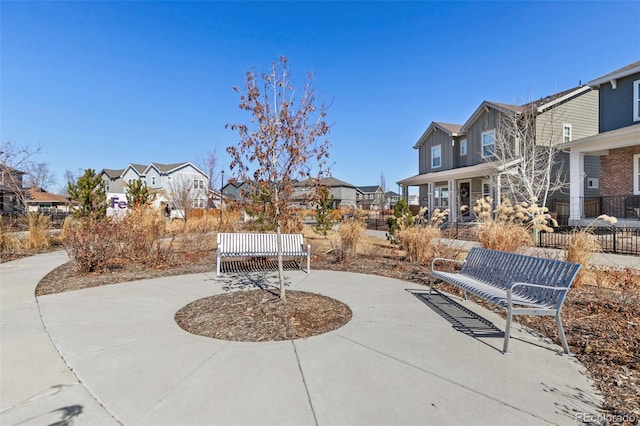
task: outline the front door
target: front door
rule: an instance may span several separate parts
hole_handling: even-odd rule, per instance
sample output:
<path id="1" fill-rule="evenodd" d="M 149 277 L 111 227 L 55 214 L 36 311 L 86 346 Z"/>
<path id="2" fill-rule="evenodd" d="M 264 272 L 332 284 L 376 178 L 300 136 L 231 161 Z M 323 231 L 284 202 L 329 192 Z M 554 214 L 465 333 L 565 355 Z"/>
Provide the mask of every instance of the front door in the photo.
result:
<path id="1" fill-rule="evenodd" d="M 471 208 L 470 203 L 470 182 L 461 182 L 459 188 L 460 201 L 461 215 L 465 217 L 470 216 L 470 212 Z M 464 210 L 461 209 L 465 206 Z"/>

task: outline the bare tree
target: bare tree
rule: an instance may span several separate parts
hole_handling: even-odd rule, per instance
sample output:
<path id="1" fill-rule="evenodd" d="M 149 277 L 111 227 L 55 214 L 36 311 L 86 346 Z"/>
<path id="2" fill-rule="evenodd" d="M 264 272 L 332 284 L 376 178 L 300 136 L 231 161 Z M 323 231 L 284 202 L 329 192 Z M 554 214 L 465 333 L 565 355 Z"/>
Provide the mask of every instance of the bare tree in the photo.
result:
<path id="1" fill-rule="evenodd" d="M 23 177 L 28 171 L 31 166 L 33 157 L 41 153 L 41 147 L 20 146 L 8 141 L 0 143 L 0 184 L 8 190 L 16 199 L 18 207 L 26 209 L 27 201 L 27 193 L 25 190 Z M 5 191 L 3 188 L 1 196 L 4 204 Z"/>
<path id="2" fill-rule="evenodd" d="M 388 188 L 384 174 L 384 172 L 381 172 L 380 176 L 379 185 L 382 191 L 382 194 L 380 202 L 380 208 L 384 210 L 386 203 L 387 205 L 387 196 Z M 389 201 L 389 206 L 390 204 L 390 199 Z"/>
<path id="3" fill-rule="evenodd" d="M 50 187 L 56 183 L 55 177 L 54 177 L 49 168 L 48 164 L 44 163 L 31 163 L 26 166 L 27 179 L 26 186 L 30 188 L 39 188 L 47 191 Z"/>
<path id="4" fill-rule="evenodd" d="M 217 184 L 221 177 L 217 157 L 216 148 L 213 149 L 206 152 L 199 161 L 201 169 L 209 176 L 207 196 L 207 202 L 206 209 L 209 209 L 210 201 L 214 199 L 214 194 L 220 191 L 221 187 L 222 186 Z"/>
<path id="5" fill-rule="evenodd" d="M 293 191 L 293 179 L 312 179 L 316 187 L 319 183 L 319 179 L 323 174 L 329 155 L 329 142 L 323 137 L 329 133 L 329 127 L 325 120 L 326 110 L 324 103 L 319 108 L 315 106 L 315 91 L 312 87 L 312 75 L 308 74 L 303 93 L 296 103 L 296 88 L 292 85 L 286 57 L 281 56 L 278 62 L 274 62 L 269 73 L 258 74 L 253 71 L 246 72 L 246 83 L 244 93 L 235 86 L 234 91 L 240 94 L 239 108 L 251 114 L 250 124 L 227 124 L 227 128 L 238 132 L 240 138 L 239 145 L 226 147 L 231 158 L 230 167 L 237 180 L 249 183 L 259 193 L 269 197 L 276 226 L 277 238 L 280 299 L 286 301 L 282 260 L 282 222 L 289 208 L 289 201 Z M 258 81 L 261 76 L 262 90 Z"/>
<path id="6" fill-rule="evenodd" d="M 502 114 L 495 136 L 495 157 L 488 158 L 489 162 L 498 160 L 501 167 L 501 185 L 513 203 L 527 202 L 545 206 L 550 194 L 565 188 L 567 184 L 563 178 L 559 155 L 558 144 L 562 142 L 562 129 L 558 125 L 558 113 L 554 110 L 548 111 L 543 119 L 540 119 L 535 103 L 529 103 L 519 112 L 511 114 Z"/>
<path id="7" fill-rule="evenodd" d="M 179 175 L 174 178 L 169 185 L 171 191 L 169 195 L 172 204 L 172 208 L 181 210 L 183 218 L 186 221 L 190 215 L 193 207 L 194 201 L 198 195 L 198 189 L 194 187 L 194 180 L 183 175 Z"/>

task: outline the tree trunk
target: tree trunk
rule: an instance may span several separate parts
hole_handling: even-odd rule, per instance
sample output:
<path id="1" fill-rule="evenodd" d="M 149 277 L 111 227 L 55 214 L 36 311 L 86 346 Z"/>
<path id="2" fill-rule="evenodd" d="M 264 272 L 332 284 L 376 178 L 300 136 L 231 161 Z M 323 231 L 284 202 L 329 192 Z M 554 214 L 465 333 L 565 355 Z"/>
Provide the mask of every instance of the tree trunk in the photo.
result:
<path id="1" fill-rule="evenodd" d="M 279 283 L 280 291 L 280 298 L 282 301 L 286 301 L 285 284 L 284 280 L 283 265 L 282 241 L 281 222 L 280 218 L 279 197 L 278 190 L 279 189 L 275 188 L 274 193 L 274 201 L 276 225 L 277 241 L 277 252 L 278 274 Z"/>

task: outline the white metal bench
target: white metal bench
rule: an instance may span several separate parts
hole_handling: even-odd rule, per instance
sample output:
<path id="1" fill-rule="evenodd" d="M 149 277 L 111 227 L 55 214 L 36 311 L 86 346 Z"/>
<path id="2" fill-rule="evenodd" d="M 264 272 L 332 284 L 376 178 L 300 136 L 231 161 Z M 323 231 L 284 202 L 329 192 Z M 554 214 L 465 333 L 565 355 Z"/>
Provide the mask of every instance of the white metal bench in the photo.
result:
<path id="1" fill-rule="evenodd" d="M 278 252 L 277 247 L 277 234 L 251 233 L 217 233 L 217 251 L 216 272 L 219 277 L 221 273 L 221 259 L 227 257 L 258 257 L 277 256 Z M 302 270 L 302 261 L 305 256 L 307 261 L 306 273 L 310 273 L 310 253 L 311 249 L 310 245 L 305 246 L 302 234 L 282 234 L 282 255 L 288 257 L 295 257 L 300 256 L 300 267 Z"/>
<path id="2" fill-rule="evenodd" d="M 431 266 L 432 278 L 430 282 L 429 292 L 430 296 L 434 277 L 463 289 L 465 299 L 468 292 L 504 309 L 507 313 L 503 351 L 508 354 L 511 324 L 513 315 L 542 315 L 555 316 L 559 335 L 566 355 L 570 353 L 560 316 L 560 311 L 570 286 L 582 265 L 567 262 L 498 251 L 475 247 L 471 249 L 464 261 L 440 258 L 433 259 Z M 462 264 L 460 272 L 448 272 L 436 269 L 436 265 L 442 265 L 442 262 Z"/>

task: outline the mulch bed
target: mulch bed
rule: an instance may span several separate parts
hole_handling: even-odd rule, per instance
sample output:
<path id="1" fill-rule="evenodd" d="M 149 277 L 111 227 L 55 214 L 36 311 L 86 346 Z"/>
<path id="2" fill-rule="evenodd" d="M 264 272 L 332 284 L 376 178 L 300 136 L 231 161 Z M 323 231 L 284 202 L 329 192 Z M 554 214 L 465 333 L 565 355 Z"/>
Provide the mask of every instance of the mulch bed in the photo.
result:
<path id="1" fill-rule="evenodd" d="M 603 414 L 620 417 L 607 417 L 609 424 L 640 424 L 640 287 L 633 272 L 628 286 L 605 288 L 598 286 L 586 286 L 571 289 L 564 306 L 562 316 L 570 348 L 584 365 L 605 398 L 605 405 L 602 409 Z M 176 321 L 191 332 L 217 338 L 250 341 L 288 339 L 321 333 L 339 327 L 350 319 L 351 313 L 347 306 L 337 318 L 329 318 L 328 313 L 319 310 L 328 301 L 314 298 L 308 293 L 302 295 L 300 306 L 309 305 L 314 313 L 306 314 L 308 318 L 290 320 L 290 307 L 283 309 L 275 294 L 259 290 L 243 292 L 251 296 L 229 293 L 195 301 L 176 314 Z M 215 268 L 215 252 L 191 253 L 173 268 L 147 269 L 125 264 L 103 274 L 79 274 L 71 263 L 60 266 L 43 278 L 36 290 L 37 296 L 96 286 L 142 279 L 201 272 L 213 272 Z M 414 264 L 395 256 L 360 256 L 338 261 L 327 255 L 312 255 L 313 269 L 337 270 L 385 276 L 425 285 L 429 279 L 428 267 Z M 552 318 L 520 316 L 517 321 L 544 334 L 559 344 L 555 323 Z M 256 324 L 268 322 L 275 330 L 271 333 L 265 329 L 255 330 Z M 453 294 L 460 294 L 456 288 L 443 284 L 438 288 Z M 287 295 L 291 303 L 298 295 L 293 290 Z M 298 322 L 302 331 L 292 331 L 292 324 Z M 212 312 L 218 312 L 217 320 Z"/>
<path id="2" fill-rule="evenodd" d="M 280 299 L 279 291 L 267 290 L 249 290 L 206 297 L 190 303 L 175 313 L 175 319 L 179 326 L 190 333 L 223 340 L 256 342 L 288 340 L 309 337 L 334 330 L 346 324 L 353 316 L 349 307 L 343 303 L 331 298 L 310 292 L 296 291 L 285 291 L 286 302 Z"/>

